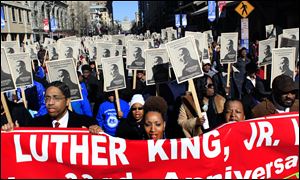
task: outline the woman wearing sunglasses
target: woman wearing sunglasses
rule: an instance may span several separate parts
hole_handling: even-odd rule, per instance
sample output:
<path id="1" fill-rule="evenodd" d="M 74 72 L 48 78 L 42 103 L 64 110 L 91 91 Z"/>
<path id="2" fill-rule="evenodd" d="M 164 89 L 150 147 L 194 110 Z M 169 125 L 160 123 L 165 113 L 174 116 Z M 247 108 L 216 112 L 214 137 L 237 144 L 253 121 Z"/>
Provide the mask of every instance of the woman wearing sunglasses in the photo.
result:
<path id="1" fill-rule="evenodd" d="M 143 121 L 144 111 L 144 107 L 143 107 L 145 102 L 143 96 L 140 94 L 135 94 L 132 98 L 130 104 L 130 111 L 126 119 L 121 119 L 120 123 L 117 128 L 116 135 L 116 136 L 121 138 L 128 139 L 136 140 L 145 139 L 145 134 Z"/>

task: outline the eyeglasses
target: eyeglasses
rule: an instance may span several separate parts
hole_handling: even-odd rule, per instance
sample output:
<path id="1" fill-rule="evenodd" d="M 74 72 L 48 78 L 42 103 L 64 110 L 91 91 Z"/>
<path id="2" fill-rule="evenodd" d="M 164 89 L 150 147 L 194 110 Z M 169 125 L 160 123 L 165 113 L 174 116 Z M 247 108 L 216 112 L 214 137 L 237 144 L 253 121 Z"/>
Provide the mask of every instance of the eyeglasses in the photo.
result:
<path id="1" fill-rule="evenodd" d="M 44 100 L 45 100 L 46 103 L 50 102 L 51 98 L 54 102 L 57 102 L 61 100 L 67 98 L 64 96 L 60 97 L 62 96 L 46 96 Z"/>
<path id="2" fill-rule="evenodd" d="M 214 86 L 214 84 L 208 84 L 204 87 L 209 88 L 213 88 Z"/>
<path id="3" fill-rule="evenodd" d="M 139 110 L 143 110 L 145 108 L 141 107 L 136 107 L 138 108 L 132 108 L 131 107 L 132 111 Z"/>

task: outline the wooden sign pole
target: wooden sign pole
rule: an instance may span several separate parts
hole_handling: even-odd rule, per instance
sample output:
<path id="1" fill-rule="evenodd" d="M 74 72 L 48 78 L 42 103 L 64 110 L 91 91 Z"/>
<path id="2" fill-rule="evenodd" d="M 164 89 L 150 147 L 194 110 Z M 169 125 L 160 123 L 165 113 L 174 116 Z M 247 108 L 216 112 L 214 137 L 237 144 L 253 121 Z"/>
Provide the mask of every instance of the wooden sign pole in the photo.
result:
<path id="1" fill-rule="evenodd" d="M 68 106 L 68 109 L 71 111 L 73 111 L 71 103 L 71 100 Z"/>
<path id="2" fill-rule="evenodd" d="M 191 79 L 189 80 L 188 81 L 189 85 L 191 89 L 193 99 L 195 104 L 196 110 L 198 114 L 198 118 L 199 117 L 203 116 L 201 114 L 201 110 L 198 98 L 195 87 L 194 83 L 192 79 Z"/>
<path id="3" fill-rule="evenodd" d="M 264 78 L 266 81 L 267 77 L 267 65 L 264 65 Z"/>
<path id="4" fill-rule="evenodd" d="M 4 94 L 4 92 L 1 92 L 1 100 L 4 110 L 8 123 L 13 124 L 13 122 L 8 108 L 6 100 Z"/>
<path id="5" fill-rule="evenodd" d="M 119 90 L 115 90 L 115 97 L 117 108 L 117 112 L 121 111 L 120 104 L 119 96 L 118 91 Z"/>
<path id="6" fill-rule="evenodd" d="M 133 70 L 133 90 L 137 89 L 136 88 L 136 82 L 137 70 Z"/>
<path id="7" fill-rule="evenodd" d="M 97 62 L 95 61 L 96 72 L 97 74 L 97 79 L 100 80 L 99 72 Z"/>
<path id="8" fill-rule="evenodd" d="M 156 96 L 159 96 L 160 92 L 159 91 L 159 84 L 156 84 Z"/>
<path id="9" fill-rule="evenodd" d="M 48 54 L 48 50 L 46 50 L 43 63 L 42 66 L 43 67 L 45 67 L 45 62 Z"/>
<path id="10" fill-rule="evenodd" d="M 28 109 L 27 102 L 25 94 L 25 91 L 23 87 L 21 89 L 22 98 L 25 108 Z"/>
<path id="11" fill-rule="evenodd" d="M 231 67 L 231 63 L 228 64 L 227 73 L 227 80 L 226 87 L 230 88 L 228 87 L 230 87 L 230 75 L 231 71 L 230 73 L 231 70 L 230 65 Z"/>

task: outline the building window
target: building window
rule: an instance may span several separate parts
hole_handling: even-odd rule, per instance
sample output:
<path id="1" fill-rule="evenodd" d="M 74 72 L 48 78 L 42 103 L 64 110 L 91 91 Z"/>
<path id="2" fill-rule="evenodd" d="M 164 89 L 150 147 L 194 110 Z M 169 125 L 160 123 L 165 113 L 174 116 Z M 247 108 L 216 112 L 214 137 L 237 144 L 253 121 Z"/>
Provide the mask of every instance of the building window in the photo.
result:
<path id="1" fill-rule="evenodd" d="M 18 9 L 19 17 L 19 22 L 22 23 L 22 10 L 20 9 Z"/>
<path id="2" fill-rule="evenodd" d="M 15 12 L 15 8 L 13 6 L 12 9 L 12 21 L 15 22 L 16 22 Z"/>
<path id="3" fill-rule="evenodd" d="M 6 19 L 5 12 L 5 8 L 2 4 L 1 7 L 2 10 L 3 8 L 3 17 L 5 21 Z"/>
<path id="4" fill-rule="evenodd" d="M 13 33 L 11 33 L 11 39 L 12 41 L 16 41 L 17 37 L 17 34 Z"/>
<path id="5" fill-rule="evenodd" d="M 27 15 L 27 23 L 30 24 L 30 12 L 28 11 L 26 11 Z"/>
<path id="6" fill-rule="evenodd" d="M 7 41 L 7 34 L 3 33 L 1 33 L 1 41 Z"/>

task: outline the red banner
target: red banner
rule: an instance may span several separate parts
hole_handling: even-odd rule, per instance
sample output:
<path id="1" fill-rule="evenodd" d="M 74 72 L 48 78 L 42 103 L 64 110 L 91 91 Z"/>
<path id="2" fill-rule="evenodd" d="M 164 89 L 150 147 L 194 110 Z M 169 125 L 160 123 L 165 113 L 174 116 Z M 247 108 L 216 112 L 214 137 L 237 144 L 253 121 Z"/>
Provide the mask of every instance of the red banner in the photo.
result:
<path id="1" fill-rule="evenodd" d="M 299 178 L 299 113 L 288 113 L 235 123 L 229 123 L 203 135 L 192 138 L 161 140 L 156 141 L 150 140 L 145 141 L 127 140 L 112 137 L 105 134 L 92 135 L 85 129 L 65 129 L 55 130 L 51 128 L 36 129 L 28 128 L 19 128 L 11 132 L 1 132 L 1 178 L 69 178 L 73 179 L 80 178 L 90 179 L 109 178 L 202 178 L 233 179 L 231 178 L 246 179 L 269 178 Z"/>
<path id="2" fill-rule="evenodd" d="M 46 17 L 44 20 L 43 18 L 44 31 L 47 32 L 49 31 L 49 21 Z"/>

